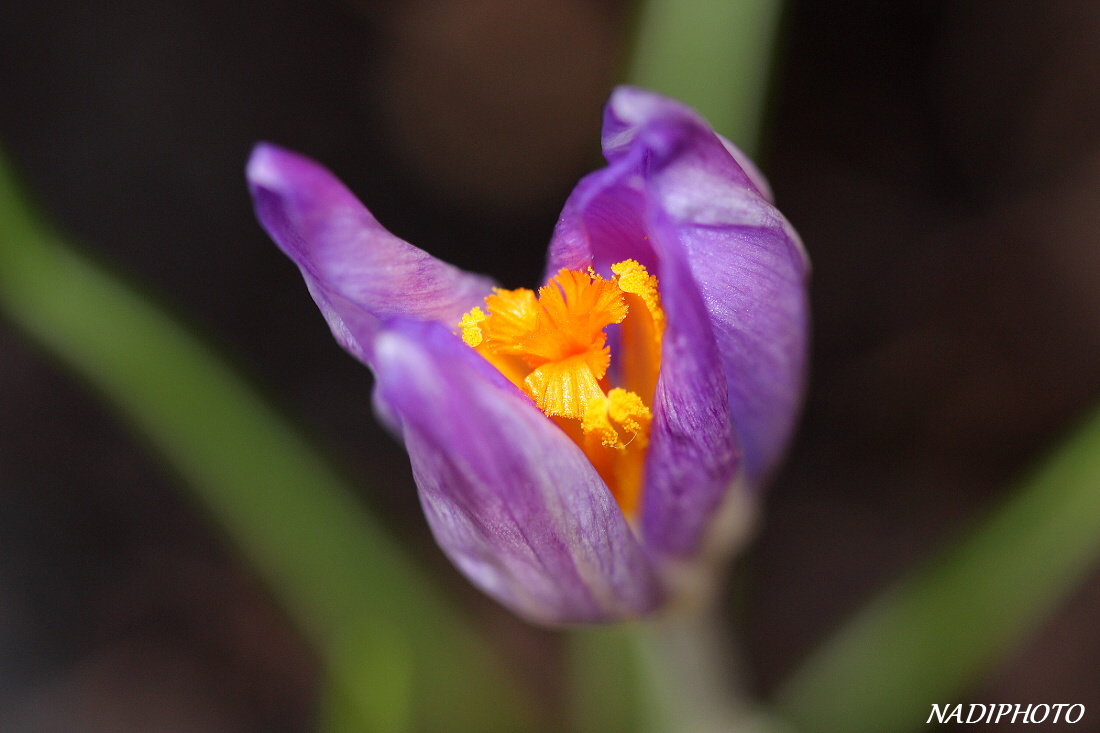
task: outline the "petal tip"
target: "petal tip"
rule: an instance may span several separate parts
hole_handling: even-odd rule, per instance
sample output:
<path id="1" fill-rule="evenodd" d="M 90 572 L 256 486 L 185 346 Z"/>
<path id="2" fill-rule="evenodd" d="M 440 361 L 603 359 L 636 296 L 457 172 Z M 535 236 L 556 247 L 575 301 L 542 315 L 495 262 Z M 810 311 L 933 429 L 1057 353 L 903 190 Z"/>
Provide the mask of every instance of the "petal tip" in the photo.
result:
<path id="1" fill-rule="evenodd" d="M 280 189 L 285 179 L 285 169 L 288 163 L 303 162 L 302 158 L 288 150 L 272 143 L 261 141 L 254 146 L 246 165 L 246 177 L 251 187 L 272 190 Z"/>
<path id="2" fill-rule="evenodd" d="M 607 105 L 619 119 L 630 125 L 641 125 L 655 118 L 669 116 L 690 118 L 697 122 L 702 122 L 700 116 L 689 106 L 678 100 L 644 88 L 626 85 L 620 85 L 614 89 Z"/>

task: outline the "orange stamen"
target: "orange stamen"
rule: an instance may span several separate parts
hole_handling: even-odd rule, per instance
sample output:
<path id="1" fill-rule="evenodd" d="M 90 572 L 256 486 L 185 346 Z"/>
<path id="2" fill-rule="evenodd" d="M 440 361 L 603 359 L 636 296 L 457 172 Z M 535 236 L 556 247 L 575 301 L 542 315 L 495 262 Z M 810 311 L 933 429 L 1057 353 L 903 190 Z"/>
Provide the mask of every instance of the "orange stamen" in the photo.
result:
<path id="1" fill-rule="evenodd" d="M 480 352 L 532 398 L 544 413 L 555 418 L 571 438 L 581 446 L 610 488 L 627 518 L 634 518 L 639 507 L 651 414 L 650 409 L 660 364 L 660 345 L 664 324 L 656 280 L 639 263 L 629 260 L 612 265 L 613 276 L 609 281 L 594 273 L 562 269 L 535 293 L 529 289 L 497 290 L 485 300 L 485 309 L 475 307 L 462 318 L 459 325 L 463 341 Z M 621 323 L 617 362 L 622 386 L 607 384 L 612 355 L 604 329 Z"/>

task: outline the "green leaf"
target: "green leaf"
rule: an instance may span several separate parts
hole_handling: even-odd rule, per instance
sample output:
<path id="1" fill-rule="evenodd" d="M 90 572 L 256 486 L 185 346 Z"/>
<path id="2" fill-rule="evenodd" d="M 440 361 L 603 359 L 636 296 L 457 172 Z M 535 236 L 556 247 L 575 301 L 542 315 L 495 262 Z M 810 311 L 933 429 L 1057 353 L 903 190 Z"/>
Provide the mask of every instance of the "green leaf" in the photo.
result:
<path id="1" fill-rule="evenodd" d="M 637 733 L 645 728 L 655 713 L 644 675 L 644 662 L 639 645 L 636 624 L 622 624 L 614 627 L 573 630 L 569 636 L 570 672 L 569 677 L 573 733 Z"/>
<path id="2" fill-rule="evenodd" d="M 321 458 L 317 452 L 216 355 L 170 317 L 117 278 L 80 255 L 31 215 L 4 160 L 0 157 L 0 312 L 101 393 L 182 477 L 235 544 L 249 558 L 325 660 L 341 707 L 361 731 L 426 731 L 479 733 L 522 730 L 532 723 L 521 692 L 469 624 L 373 518 L 356 502 L 352 491 Z"/>
<path id="3" fill-rule="evenodd" d="M 1100 413 L 1084 425 L 1016 494 L 952 549 L 878 598 L 820 649 L 782 689 L 777 698 L 780 709 L 802 729 L 816 733 L 902 732 L 921 729 L 934 704 L 966 702 L 962 697 L 997 662 L 1005 658 L 1075 588 L 1100 557 Z"/>
<path id="4" fill-rule="evenodd" d="M 755 153 L 759 142 L 766 94 L 782 3 L 778 0 L 644 0 L 640 3 L 637 29 L 627 77 L 631 83 L 678 98 L 697 109 L 715 129 L 750 154 Z"/>

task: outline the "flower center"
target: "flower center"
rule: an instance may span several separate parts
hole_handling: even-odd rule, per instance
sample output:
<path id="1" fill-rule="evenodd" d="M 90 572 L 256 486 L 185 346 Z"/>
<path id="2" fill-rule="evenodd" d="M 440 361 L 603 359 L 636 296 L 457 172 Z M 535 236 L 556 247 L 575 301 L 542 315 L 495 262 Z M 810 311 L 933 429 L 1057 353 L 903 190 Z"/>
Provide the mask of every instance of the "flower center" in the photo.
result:
<path id="1" fill-rule="evenodd" d="M 561 270 L 536 292 L 527 289 L 497 290 L 485 299 L 485 309 L 476 307 L 463 316 L 459 325 L 464 342 L 477 350 L 534 400 L 540 409 L 555 420 L 585 452 L 612 491 L 625 515 L 633 519 L 639 507 L 651 415 L 650 409 L 660 367 L 660 345 L 665 321 L 659 301 L 657 280 L 637 261 L 627 260 L 611 266 L 613 277 L 607 280 L 592 271 Z"/>

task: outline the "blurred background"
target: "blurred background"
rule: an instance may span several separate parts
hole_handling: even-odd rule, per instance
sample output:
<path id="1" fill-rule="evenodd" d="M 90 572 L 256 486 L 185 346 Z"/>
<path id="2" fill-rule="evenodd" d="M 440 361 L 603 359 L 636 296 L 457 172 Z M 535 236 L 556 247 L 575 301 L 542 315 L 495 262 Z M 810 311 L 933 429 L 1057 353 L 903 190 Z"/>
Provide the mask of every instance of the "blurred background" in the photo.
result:
<path id="1" fill-rule="evenodd" d="M 847 3 L 788 2 L 760 163 L 813 258 L 814 341 L 810 396 L 789 464 L 769 492 L 737 599 L 752 686 L 764 696 L 823 638 L 887 582 L 980 516 L 1100 395 L 1100 4 L 1065 0 L 855 1 Z M 467 586 L 436 549 L 420 512 L 404 453 L 371 417 L 369 373 L 336 347 L 294 269 L 255 223 L 242 174 L 250 146 L 262 138 L 305 152 L 334 169 L 390 230 L 447 261 L 494 276 L 507 287 L 536 285 L 553 222 L 570 188 L 598 159 L 599 110 L 619 73 L 634 7 L 624 0 L 330 0 L 13 1 L 0 5 L 0 138 L 40 206 L 55 223 L 214 342 L 317 439 L 363 491 L 363 498 L 474 615 L 551 711 L 564 707 L 561 639 L 520 622 Z M 184 486 L 84 385 L 0 320 L 0 733 L 312 731 L 318 696 L 318 660 Z M 1074 730 L 1100 730 L 1100 573 L 1086 584 L 965 702 L 1082 703 L 1090 712 Z"/>

